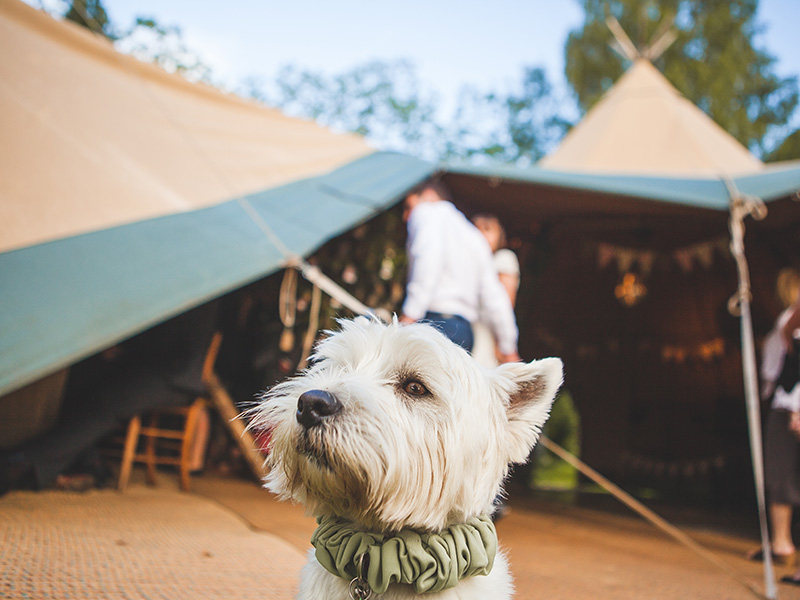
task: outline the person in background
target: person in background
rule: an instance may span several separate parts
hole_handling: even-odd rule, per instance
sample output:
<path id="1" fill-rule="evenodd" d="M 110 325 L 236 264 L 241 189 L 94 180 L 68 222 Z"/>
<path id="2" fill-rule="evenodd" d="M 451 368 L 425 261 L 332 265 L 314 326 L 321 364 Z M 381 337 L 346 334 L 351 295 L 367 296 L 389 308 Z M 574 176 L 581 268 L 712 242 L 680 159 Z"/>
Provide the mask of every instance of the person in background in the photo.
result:
<path id="1" fill-rule="evenodd" d="M 800 294 L 788 311 L 788 316 L 782 330 L 782 333 L 784 344 L 788 351 L 792 351 L 796 345 L 795 342 L 797 339 L 795 333 L 800 327 Z"/>
<path id="2" fill-rule="evenodd" d="M 797 327 L 790 328 L 790 339 L 786 340 L 786 331 L 800 296 L 800 273 L 787 267 L 779 273 L 776 284 L 777 294 L 784 307 L 773 328 L 764 340 L 760 367 L 762 400 L 771 402 L 766 424 L 764 446 L 765 480 L 772 534 L 772 555 L 776 565 L 794 566 L 796 550 L 791 533 L 793 507 L 800 505 L 800 389 L 797 378 L 800 373 L 800 363 L 793 345 Z M 750 560 L 763 560 L 763 553 L 759 549 L 749 555 Z M 800 585 L 800 572 L 797 579 L 791 577 L 783 578 L 796 585 Z"/>
<path id="3" fill-rule="evenodd" d="M 507 247 L 506 234 L 502 225 L 496 216 L 487 214 L 480 214 L 473 217 L 472 221 L 477 228 L 485 237 L 493 253 L 493 260 L 500 282 L 508 296 L 513 309 L 515 305 L 520 281 L 520 271 L 519 262 L 515 253 Z M 473 326 L 475 343 L 472 353 L 475 360 L 488 367 L 497 366 L 499 353 L 496 343 L 488 323 L 490 315 L 486 314 L 487 309 L 483 306 L 478 320 Z"/>
<path id="4" fill-rule="evenodd" d="M 489 325 L 498 345 L 501 362 L 520 361 L 517 346 L 518 332 L 512 305 L 500 282 L 492 258 L 492 252 L 483 236 L 449 200 L 449 193 L 440 182 L 429 181 L 411 190 L 405 199 L 404 216 L 408 229 L 407 249 L 409 264 L 409 274 L 400 323 L 426 321 L 441 329 L 445 335 L 468 351 L 472 350 L 474 341 L 472 325 L 477 319 L 481 306 L 485 306 L 490 316 Z"/>

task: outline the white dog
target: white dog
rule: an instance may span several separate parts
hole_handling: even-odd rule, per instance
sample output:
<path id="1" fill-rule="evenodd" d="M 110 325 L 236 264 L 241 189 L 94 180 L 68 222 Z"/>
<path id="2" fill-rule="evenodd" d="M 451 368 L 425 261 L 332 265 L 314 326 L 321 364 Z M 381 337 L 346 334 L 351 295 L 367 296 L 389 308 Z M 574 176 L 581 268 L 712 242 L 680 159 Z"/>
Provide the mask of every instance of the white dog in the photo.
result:
<path id="1" fill-rule="evenodd" d="M 275 386 L 251 412 L 254 426 L 271 430 L 267 487 L 284 498 L 302 502 L 320 524 L 311 540 L 314 547 L 302 572 L 299 600 L 362 600 L 371 596 L 387 600 L 426 597 L 435 600 L 510 599 L 514 589 L 506 560 L 497 549 L 496 534 L 489 515 L 511 463 L 525 462 L 536 441 L 562 379 L 562 362 L 555 358 L 503 365 L 494 370 L 485 369 L 433 327 L 423 324 L 387 326 L 364 317 L 342 323 L 342 329 L 319 343 L 310 368 L 299 376 Z"/>

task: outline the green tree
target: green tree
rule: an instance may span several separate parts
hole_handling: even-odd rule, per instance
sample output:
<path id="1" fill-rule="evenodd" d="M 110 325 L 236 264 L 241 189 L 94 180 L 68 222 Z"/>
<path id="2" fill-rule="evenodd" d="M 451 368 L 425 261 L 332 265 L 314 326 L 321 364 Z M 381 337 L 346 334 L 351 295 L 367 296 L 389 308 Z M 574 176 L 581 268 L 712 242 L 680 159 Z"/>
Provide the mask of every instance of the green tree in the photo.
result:
<path id="1" fill-rule="evenodd" d="M 100 0 L 72 0 L 64 18 L 112 40 L 115 38 L 112 25 L 104 8 Z"/>
<path id="2" fill-rule="evenodd" d="M 482 94 L 471 88 L 465 88 L 460 94 L 454 120 L 448 129 L 445 158 L 474 158 L 485 157 L 493 161 L 528 166 L 541 158 L 562 138 L 570 123 L 561 114 L 562 104 L 556 96 L 544 70 L 540 68 L 525 68 L 519 87 L 506 94 L 494 92 Z"/>
<path id="3" fill-rule="evenodd" d="M 565 119 L 559 116 L 560 103 L 556 100 L 544 70 L 537 68 L 526 69 L 517 88 L 509 93 L 482 92 L 470 87 L 461 90 L 453 117 L 444 116 L 437 109 L 436 95 L 421 87 L 412 65 L 405 61 L 389 62 L 374 61 L 356 67 L 339 75 L 330 76 L 289 66 L 283 68 L 277 78 L 277 92 L 265 94 L 259 82 L 251 79 L 244 82 L 245 95 L 278 107 L 292 115 L 312 119 L 326 126 L 363 135 L 382 149 L 403 151 L 433 160 L 458 158 L 472 161 L 481 160 L 527 165 L 536 161 L 561 138 L 568 125 Z"/>
<path id="4" fill-rule="evenodd" d="M 191 81 L 212 84 L 212 69 L 202 61 L 198 55 L 186 45 L 180 28 L 176 26 L 165 26 L 158 23 L 154 18 L 138 16 L 131 27 L 119 34 L 115 46 L 120 51 L 134 56 L 140 60 L 157 64 L 168 72 L 177 73 Z"/>
<path id="5" fill-rule="evenodd" d="M 336 75 L 328 75 L 305 70 L 292 66 L 283 66 L 276 79 L 276 90 L 273 94 L 261 93 L 249 82 L 251 97 L 262 98 L 292 115 L 312 119 L 330 128 L 359 134 L 387 149 L 402 150 L 429 157 L 438 154 L 438 150 L 432 146 L 440 136 L 440 129 L 435 119 L 435 96 L 422 90 L 412 65 L 404 61 L 389 62 L 373 61 Z"/>
<path id="6" fill-rule="evenodd" d="M 758 0 L 583 0 L 586 13 L 583 27 L 570 33 L 566 46 L 566 75 L 582 110 L 587 111 L 606 90 L 610 88 L 628 66 L 628 60 L 611 50 L 612 34 L 605 21 L 612 15 L 642 54 L 669 26 L 676 32 L 675 41 L 653 62 L 675 87 L 748 148 L 762 156 L 766 153 L 765 138 L 770 131 L 784 127 L 798 104 L 797 77 L 781 78 L 773 70 L 775 59 L 765 51 L 754 46 L 754 36 L 760 32 L 756 19 Z"/>
<path id="7" fill-rule="evenodd" d="M 121 29 L 111 21 L 100 0 L 71 0 L 67 8 L 52 9 L 48 11 L 53 16 L 61 15 L 63 10 L 63 18 L 74 22 L 104 36 L 114 42 L 116 49 L 124 53 L 130 54 L 143 61 L 157 64 L 168 72 L 177 73 L 194 82 L 200 81 L 213 85 L 212 69 L 201 60 L 198 54 L 187 46 L 179 26 L 163 26 L 153 18 L 140 16 L 136 18 L 131 26 L 126 29 Z"/>
<path id="8" fill-rule="evenodd" d="M 796 160 L 800 160 L 800 129 L 797 129 L 786 137 L 778 146 L 778 147 L 767 156 L 765 160 L 769 162 L 777 161 Z"/>

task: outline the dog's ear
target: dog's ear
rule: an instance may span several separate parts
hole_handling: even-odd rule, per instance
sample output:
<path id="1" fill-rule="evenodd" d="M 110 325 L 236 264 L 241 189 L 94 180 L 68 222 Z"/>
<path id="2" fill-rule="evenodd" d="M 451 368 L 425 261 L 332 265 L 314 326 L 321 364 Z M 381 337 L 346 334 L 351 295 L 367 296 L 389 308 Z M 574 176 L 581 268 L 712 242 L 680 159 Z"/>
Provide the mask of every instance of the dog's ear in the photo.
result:
<path id="1" fill-rule="evenodd" d="M 556 394 L 563 381 L 563 369 L 561 360 L 557 358 L 548 358 L 528 363 L 509 363 L 498 367 L 497 372 L 503 379 L 503 387 L 508 395 L 509 401 L 507 406 L 508 420 L 508 429 L 507 434 L 509 462 L 522 463 L 527 459 L 531 450 L 537 441 L 543 425 L 547 419 Z"/>

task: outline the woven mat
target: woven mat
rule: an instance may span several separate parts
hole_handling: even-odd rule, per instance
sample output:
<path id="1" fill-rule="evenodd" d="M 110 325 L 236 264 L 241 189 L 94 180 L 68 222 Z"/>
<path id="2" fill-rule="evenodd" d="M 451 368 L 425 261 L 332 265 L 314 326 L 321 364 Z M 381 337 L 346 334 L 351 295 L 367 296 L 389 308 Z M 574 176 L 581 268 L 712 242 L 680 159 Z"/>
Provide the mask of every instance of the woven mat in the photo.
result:
<path id="1" fill-rule="evenodd" d="M 165 487 L 151 488 L 133 486 L 124 494 L 109 490 L 76 493 L 55 491 L 35 492 L 12 492 L 0 498 L 0 599 L 42 599 L 141 598 L 170 600 L 223 598 L 234 600 L 290 599 L 295 597 L 299 570 L 305 561 L 304 553 L 276 536 L 251 530 L 242 520 L 214 501 Z"/>
<path id="2" fill-rule="evenodd" d="M 315 524 L 299 506 L 279 501 L 252 481 L 193 478 L 193 494 L 178 492 L 172 476 L 162 475 L 156 488 L 133 484 L 124 495 L 110 490 L 80 494 L 64 492 L 16 492 L 0 497 L 0 599 L 56 600 L 107 598 L 184 600 L 189 599 L 294 599 L 300 572 Z M 755 596 L 738 583 L 638 518 L 552 504 L 512 502 L 512 512 L 498 524 L 499 540 L 508 553 L 517 585 L 516 600 L 531 600 L 543 598 L 576 600 L 703 599 L 752 600 Z M 690 532 L 694 538 L 760 586 L 762 565 L 744 560 L 745 552 L 753 547 L 756 540 L 702 529 Z M 781 584 L 780 599 L 800 598 L 800 590 Z"/>

